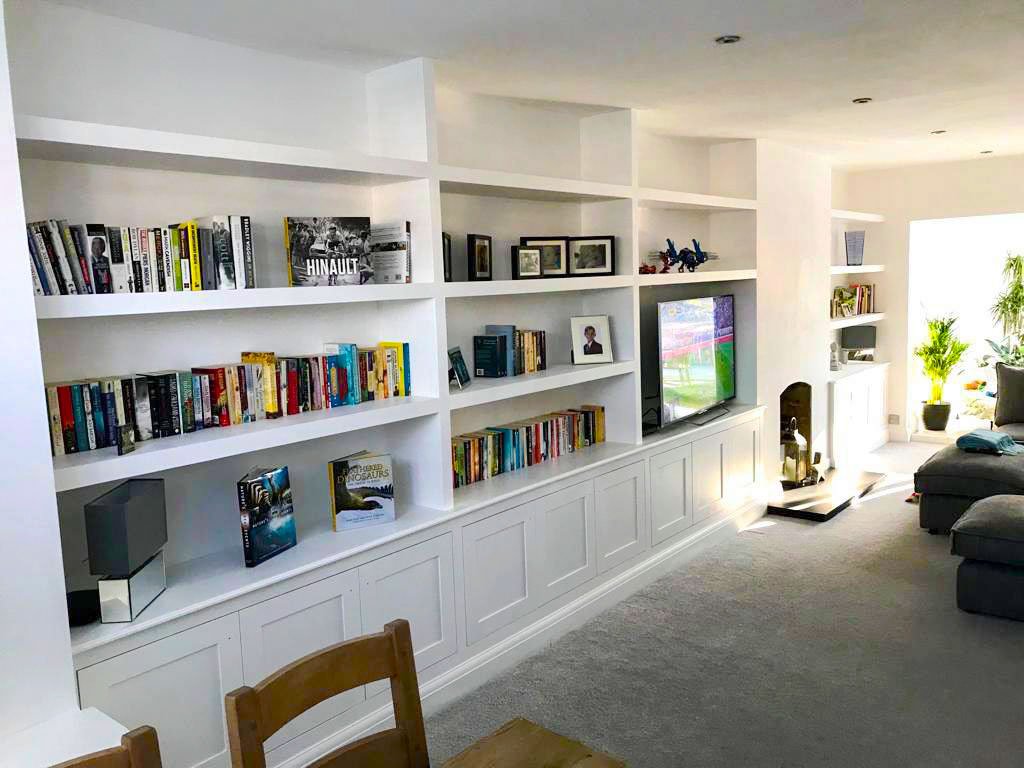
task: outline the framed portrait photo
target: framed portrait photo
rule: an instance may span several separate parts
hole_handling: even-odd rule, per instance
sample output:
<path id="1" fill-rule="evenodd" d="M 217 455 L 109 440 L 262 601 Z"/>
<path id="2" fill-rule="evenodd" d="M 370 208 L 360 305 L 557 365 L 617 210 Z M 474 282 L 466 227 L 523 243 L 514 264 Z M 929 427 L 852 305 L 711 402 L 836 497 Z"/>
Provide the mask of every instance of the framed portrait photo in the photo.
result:
<path id="1" fill-rule="evenodd" d="M 492 279 L 492 240 L 491 236 L 472 234 L 467 234 L 468 275 L 470 281 L 488 281 Z"/>
<path id="2" fill-rule="evenodd" d="M 577 365 L 586 364 L 614 362 L 610 331 L 609 316 L 605 315 L 597 316 L 583 316 L 570 318 L 570 325 L 572 344 L 573 363 Z"/>
<path id="3" fill-rule="evenodd" d="M 541 277 L 564 277 L 568 275 L 567 261 L 569 237 L 522 237 L 520 241 L 520 247 L 540 250 Z"/>
<path id="4" fill-rule="evenodd" d="M 520 246 L 511 246 L 511 263 L 513 279 L 519 280 L 524 279 L 534 279 L 542 277 L 541 264 L 541 250 L 534 248 L 528 248 Z"/>
<path id="5" fill-rule="evenodd" d="M 452 282 L 452 267 L 451 256 L 452 244 L 451 235 L 446 232 L 442 232 L 443 275 L 444 282 Z"/>
<path id="6" fill-rule="evenodd" d="M 584 276 L 615 275 L 615 240 L 614 236 L 593 236 L 589 237 L 569 237 L 568 273 L 573 276 Z"/>

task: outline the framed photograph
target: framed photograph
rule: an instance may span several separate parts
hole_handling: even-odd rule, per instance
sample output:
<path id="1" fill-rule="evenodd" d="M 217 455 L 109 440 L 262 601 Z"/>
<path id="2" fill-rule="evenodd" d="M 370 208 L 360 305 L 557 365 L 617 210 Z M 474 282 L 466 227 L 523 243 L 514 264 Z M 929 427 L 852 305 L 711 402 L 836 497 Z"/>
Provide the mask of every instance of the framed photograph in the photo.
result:
<path id="1" fill-rule="evenodd" d="M 470 281 L 488 281 L 492 279 L 492 240 L 491 236 L 472 234 L 467 234 L 467 252 L 469 268 L 468 272 Z"/>
<path id="2" fill-rule="evenodd" d="M 451 234 L 442 231 L 443 270 L 443 278 L 445 282 L 452 282 L 452 272 L 451 251 L 452 247 Z"/>
<path id="3" fill-rule="evenodd" d="M 511 261 L 513 280 L 542 278 L 541 263 L 541 250 L 534 248 L 526 248 L 519 246 L 511 246 Z"/>
<path id="4" fill-rule="evenodd" d="M 573 364 L 588 364 L 613 362 L 612 342 L 610 332 L 609 316 L 604 315 L 584 316 L 570 318 L 570 325 L 572 344 Z"/>
<path id="5" fill-rule="evenodd" d="M 568 275 L 567 264 L 569 237 L 522 237 L 520 241 L 520 247 L 540 250 L 541 277 L 564 277 Z"/>
<path id="6" fill-rule="evenodd" d="M 592 236 L 590 237 L 570 237 L 569 243 L 568 271 L 571 276 L 615 275 L 615 236 Z"/>

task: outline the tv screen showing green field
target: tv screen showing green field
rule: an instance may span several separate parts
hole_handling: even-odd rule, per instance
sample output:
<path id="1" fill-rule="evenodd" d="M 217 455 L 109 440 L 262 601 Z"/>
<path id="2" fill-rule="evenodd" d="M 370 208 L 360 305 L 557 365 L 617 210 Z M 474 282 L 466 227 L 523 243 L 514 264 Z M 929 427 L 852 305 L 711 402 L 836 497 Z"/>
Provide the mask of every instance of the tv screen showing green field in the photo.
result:
<path id="1" fill-rule="evenodd" d="M 735 370 L 734 300 L 730 295 L 658 303 L 662 425 L 682 419 L 734 397 L 736 393 Z"/>

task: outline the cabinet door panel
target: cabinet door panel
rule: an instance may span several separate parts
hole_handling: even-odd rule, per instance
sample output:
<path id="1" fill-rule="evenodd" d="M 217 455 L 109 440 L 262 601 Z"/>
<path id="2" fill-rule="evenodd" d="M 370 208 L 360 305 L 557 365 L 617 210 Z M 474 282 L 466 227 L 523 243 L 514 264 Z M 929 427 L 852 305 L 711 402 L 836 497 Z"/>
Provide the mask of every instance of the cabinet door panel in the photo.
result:
<path id="1" fill-rule="evenodd" d="M 242 665 L 237 614 L 231 614 L 79 670 L 78 677 L 81 707 L 96 707 L 129 729 L 149 724 L 157 729 L 164 765 L 176 768 L 210 768 L 229 765 L 223 702 L 225 694 L 243 684 Z"/>
<path id="2" fill-rule="evenodd" d="M 244 609 L 239 614 L 246 685 L 254 685 L 277 670 L 308 654 L 357 636 L 360 631 L 360 611 L 357 573 L 353 570 L 314 583 Z M 342 713 L 365 699 L 364 689 L 360 687 L 322 702 L 286 725 L 265 743 L 265 749 L 270 750 Z"/>
<path id="3" fill-rule="evenodd" d="M 692 446 L 688 444 L 652 456 L 650 460 L 652 511 L 652 543 L 657 544 L 690 527 L 694 522 L 692 490 L 693 476 Z"/>
<path id="4" fill-rule="evenodd" d="M 455 653 L 457 649 L 454 595 L 454 568 L 452 546 L 452 535 L 448 533 L 371 562 L 359 568 L 360 588 L 364 633 L 379 632 L 387 622 L 400 618 L 408 619 L 410 625 L 417 669 L 421 671 Z M 386 688 L 386 681 L 367 685 L 367 694 L 371 696 Z"/>
<path id="5" fill-rule="evenodd" d="M 760 436 L 756 422 L 747 422 L 733 427 L 725 433 L 724 448 L 724 464 L 725 468 L 724 495 L 730 501 L 746 501 L 756 481 L 758 442 Z"/>
<path id="6" fill-rule="evenodd" d="M 646 548 L 646 483 L 645 462 L 641 461 L 603 475 L 594 480 L 597 553 L 598 572 L 602 573 L 632 558 Z"/>
<path id="7" fill-rule="evenodd" d="M 467 624 L 467 640 L 471 644 L 520 617 L 539 604 L 536 568 L 531 558 L 538 551 L 536 541 L 536 526 L 530 507 L 523 505 L 463 527 L 463 546 Z"/>
<path id="8" fill-rule="evenodd" d="M 694 522 L 700 522 L 717 511 L 724 496 L 724 441 L 721 434 L 715 434 L 692 443 L 692 461 Z"/>
<path id="9" fill-rule="evenodd" d="M 534 508 L 541 545 L 539 550 L 541 557 L 537 566 L 541 574 L 541 591 L 540 600 L 542 604 L 586 582 L 596 575 L 595 529 L 593 509 L 593 482 L 587 481 L 543 497 L 531 503 Z"/>

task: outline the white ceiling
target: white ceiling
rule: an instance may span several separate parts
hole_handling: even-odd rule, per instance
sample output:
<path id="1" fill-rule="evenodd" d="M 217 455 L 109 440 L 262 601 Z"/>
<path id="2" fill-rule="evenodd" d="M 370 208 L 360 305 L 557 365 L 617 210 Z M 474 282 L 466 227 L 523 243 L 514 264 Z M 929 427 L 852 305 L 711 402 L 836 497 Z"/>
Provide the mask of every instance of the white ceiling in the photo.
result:
<path id="1" fill-rule="evenodd" d="M 988 148 L 997 156 L 1024 153 L 1024 0 L 582 0 L 173 0 L 60 0 L 66 4 L 215 39 L 304 58 L 367 67 L 420 55 L 436 59 L 440 81 L 460 88 L 494 94 L 643 108 L 642 120 L 659 130 L 687 135 L 777 138 L 825 154 L 842 167 L 868 167 L 972 158 Z M 738 46 L 715 46 L 713 38 L 729 32 L 745 36 Z M 870 95 L 872 104 L 857 106 L 850 99 Z"/>

